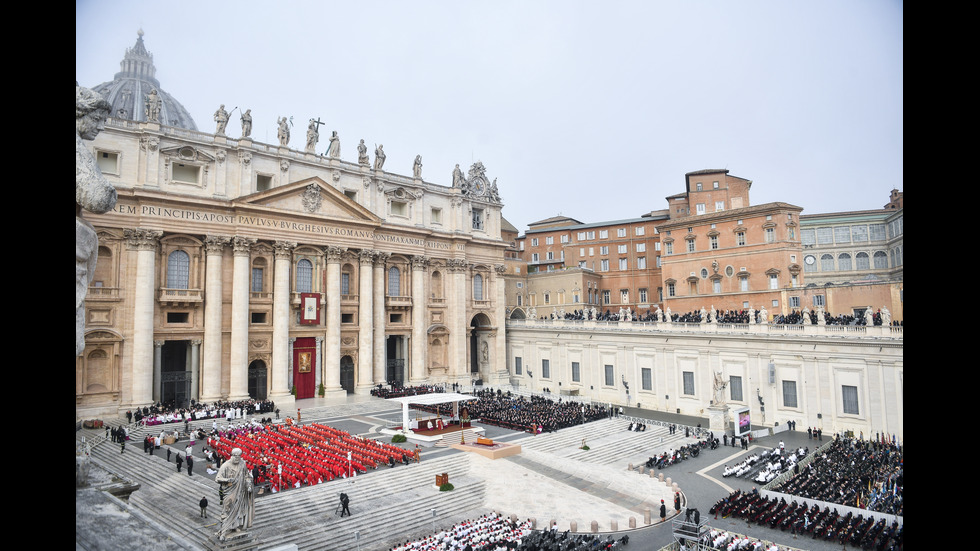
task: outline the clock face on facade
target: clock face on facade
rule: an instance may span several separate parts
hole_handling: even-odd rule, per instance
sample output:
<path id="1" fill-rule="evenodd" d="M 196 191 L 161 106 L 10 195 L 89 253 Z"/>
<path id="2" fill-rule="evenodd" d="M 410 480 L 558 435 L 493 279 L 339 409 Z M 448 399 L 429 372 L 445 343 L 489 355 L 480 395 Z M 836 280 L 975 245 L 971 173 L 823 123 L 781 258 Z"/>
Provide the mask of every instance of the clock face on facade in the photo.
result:
<path id="1" fill-rule="evenodd" d="M 481 179 L 476 179 L 474 183 L 475 190 L 480 194 L 484 193 L 485 189 L 485 186 Z"/>
<path id="2" fill-rule="evenodd" d="M 809 265 L 813 265 L 815 261 L 815 257 L 811 256 L 806 256 L 804 260 L 805 263 Z"/>

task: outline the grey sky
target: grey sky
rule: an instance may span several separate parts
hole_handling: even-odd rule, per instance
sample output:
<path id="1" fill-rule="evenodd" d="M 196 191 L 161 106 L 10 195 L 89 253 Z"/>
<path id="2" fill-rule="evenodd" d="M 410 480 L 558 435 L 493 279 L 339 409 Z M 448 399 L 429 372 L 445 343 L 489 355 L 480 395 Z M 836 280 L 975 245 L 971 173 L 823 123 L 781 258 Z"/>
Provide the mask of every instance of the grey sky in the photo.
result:
<path id="1" fill-rule="evenodd" d="M 685 172 L 720 167 L 753 181 L 751 203 L 782 201 L 804 207 L 804 214 L 881 208 L 893 188 L 903 190 L 903 3 L 894 1 L 592 2 L 569 1 L 419 2 L 235 1 L 76 1 L 76 81 L 90 87 L 111 80 L 141 27 L 162 87 L 185 105 L 202 131 L 214 132 L 213 114 L 219 104 L 253 110 L 255 140 L 275 144 L 277 116 L 293 117 L 292 147 L 302 149 L 309 118 L 324 120 L 318 152 L 325 152 L 331 130 L 340 133 L 343 159 L 355 162 L 357 140 L 385 144 L 386 170 L 409 175 L 415 155 L 422 155 L 425 180 L 450 186 L 453 165 L 483 161 L 490 179 L 497 178 L 506 218 L 524 232 L 528 223 L 561 213 L 588 222 L 623 219 L 666 207 L 665 197 L 683 191 Z M 230 137 L 240 133 L 238 110 L 227 127 Z"/>

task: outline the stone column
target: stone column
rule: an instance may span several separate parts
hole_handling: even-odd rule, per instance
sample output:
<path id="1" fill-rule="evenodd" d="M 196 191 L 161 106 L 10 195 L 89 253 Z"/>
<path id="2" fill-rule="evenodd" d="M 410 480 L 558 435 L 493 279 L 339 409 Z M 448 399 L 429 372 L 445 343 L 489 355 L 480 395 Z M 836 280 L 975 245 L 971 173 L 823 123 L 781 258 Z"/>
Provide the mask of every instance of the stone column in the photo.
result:
<path id="1" fill-rule="evenodd" d="M 495 274 L 496 294 L 494 308 L 494 325 L 498 328 L 493 333 L 495 348 L 494 356 L 491 360 L 491 371 L 498 384 L 506 382 L 509 376 L 507 371 L 506 354 L 506 286 L 505 276 L 506 272 L 506 266 L 502 264 L 494 265 Z"/>
<path id="2" fill-rule="evenodd" d="M 430 260 L 424 256 L 413 256 L 411 260 L 412 272 L 412 323 L 409 379 L 412 384 L 420 383 L 425 379 L 426 367 L 426 314 L 427 298 L 425 288 L 426 268 Z"/>
<path id="3" fill-rule="evenodd" d="M 134 285 L 133 334 L 132 343 L 133 349 L 131 391 L 128 403 L 135 405 L 144 405 L 152 403 L 153 366 L 154 296 L 157 289 L 155 263 L 157 247 L 163 232 L 139 228 L 123 230 L 129 247 L 137 251 L 136 278 Z"/>
<path id="4" fill-rule="evenodd" d="M 373 306 L 373 276 L 372 269 L 375 255 L 373 251 L 364 249 L 359 252 L 359 275 L 358 295 L 359 303 L 358 326 L 358 349 L 356 393 L 361 394 L 369 394 L 374 381 L 373 374 L 374 354 L 373 331 L 374 313 Z"/>
<path id="5" fill-rule="evenodd" d="M 200 398 L 202 402 L 212 402 L 221 398 L 222 365 L 223 352 L 222 347 L 223 293 L 223 249 L 231 242 L 229 237 L 210 235 L 205 238 L 206 261 L 204 319 L 204 359 L 200 375 L 200 383 L 201 391 Z"/>
<path id="6" fill-rule="evenodd" d="M 153 373 L 152 394 L 154 402 L 159 402 L 161 397 L 162 363 L 162 348 L 165 342 L 156 340 L 153 343 Z"/>
<path id="7" fill-rule="evenodd" d="M 377 252 L 375 256 L 373 289 L 374 295 L 373 303 L 374 307 L 373 337 L 374 355 L 374 381 L 386 383 L 386 341 L 385 336 L 386 315 L 384 278 L 387 260 L 391 253 Z"/>
<path id="8" fill-rule="evenodd" d="M 248 355 L 249 293 L 250 249 L 257 239 L 235 236 L 232 240 L 234 258 L 233 265 L 230 359 L 229 374 L 229 400 L 248 399 L 248 381 L 247 377 L 248 363 Z"/>
<path id="9" fill-rule="evenodd" d="M 199 394 L 200 352 L 201 344 L 204 342 L 200 339 L 193 339 L 191 342 L 191 358 L 190 362 L 191 370 L 191 379 L 190 398 L 196 400 L 200 401 Z"/>
<path id="10" fill-rule="evenodd" d="M 273 401 L 285 403 L 294 399 L 291 394 L 290 367 L 291 351 L 289 329 L 291 308 L 290 303 L 290 272 L 292 261 L 292 253 L 297 243 L 279 241 L 273 244 L 274 256 L 273 314 L 272 359 L 272 383 L 270 397 Z"/>
<path id="11" fill-rule="evenodd" d="M 346 248 L 334 246 L 329 246 L 325 248 L 327 264 L 327 276 L 325 293 L 327 310 L 326 319 L 325 351 L 324 364 L 324 383 L 327 393 L 337 393 L 342 391 L 340 376 L 340 356 L 341 322 L 340 299 L 340 263 L 342 255 L 346 250 Z"/>
<path id="12" fill-rule="evenodd" d="M 465 259 L 448 259 L 447 264 L 447 269 L 449 273 L 449 290 L 447 304 L 448 323 L 450 334 L 448 350 L 449 354 L 450 378 L 462 383 L 469 383 L 469 362 L 466 354 L 468 333 L 466 325 L 466 276 L 468 271 Z"/>

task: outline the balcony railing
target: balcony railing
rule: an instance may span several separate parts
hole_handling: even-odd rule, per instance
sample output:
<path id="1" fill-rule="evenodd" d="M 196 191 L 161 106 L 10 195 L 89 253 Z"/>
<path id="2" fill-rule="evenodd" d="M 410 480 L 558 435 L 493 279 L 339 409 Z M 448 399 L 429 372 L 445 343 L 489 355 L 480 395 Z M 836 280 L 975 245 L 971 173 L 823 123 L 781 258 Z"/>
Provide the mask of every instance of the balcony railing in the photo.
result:
<path id="1" fill-rule="evenodd" d="M 186 289 L 164 288 L 160 288 L 159 302 L 167 303 L 197 303 L 203 301 L 203 289 Z"/>

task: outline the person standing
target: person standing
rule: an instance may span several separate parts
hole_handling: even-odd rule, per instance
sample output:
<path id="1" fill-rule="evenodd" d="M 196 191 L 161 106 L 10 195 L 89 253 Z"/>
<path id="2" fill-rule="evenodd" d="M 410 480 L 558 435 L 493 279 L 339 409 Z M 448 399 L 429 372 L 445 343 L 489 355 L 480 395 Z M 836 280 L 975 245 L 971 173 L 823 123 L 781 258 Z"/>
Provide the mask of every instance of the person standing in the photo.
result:
<path id="1" fill-rule="evenodd" d="M 679 492 L 675 492 L 674 500 L 674 504 L 675 514 L 679 514 L 681 510 L 681 500 Z"/>
<path id="2" fill-rule="evenodd" d="M 341 517 L 345 515 L 352 516 L 349 508 L 349 497 L 346 493 L 342 493 L 340 498 L 342 506 L 342 510 Z"/>
<path id="3" fill-rule="evenodd" d="M 172 451 L 171 447 L 168 446 L 167 449 L 167 461 L 169 462 L 171 457 Z"/>
<path id="4" fill-rule="evenodd" d="M 194 463 L 193 456 L 189 454 L 188 454 L 186 459 L 187 463 L 187 471 L 189 476 L 192 476 L 193 467 Z"/>
<path id="5" fill-rule="evenodd" d="M 180 473 L 182 468 L 183 462 L 183 460 L 180 454 L 178 452 L 176 459 L 176 469 L 178 473 Z"/>
<path id="6" fill-rule="evenodd" d="M 207 512 L 206 512 L 208 505 L 208 500 L 204 497 L 203 496 L 199 503 L 201 512 L 201 517 L 206 518 L 207 518 Z"/>
<path id="7" fill-rule="evenodd" d="M 660 513 L 661 523 L 665 522 L 666 518 L 666 508 L 665 503 L 663 499 L 661 499 Z"/>

